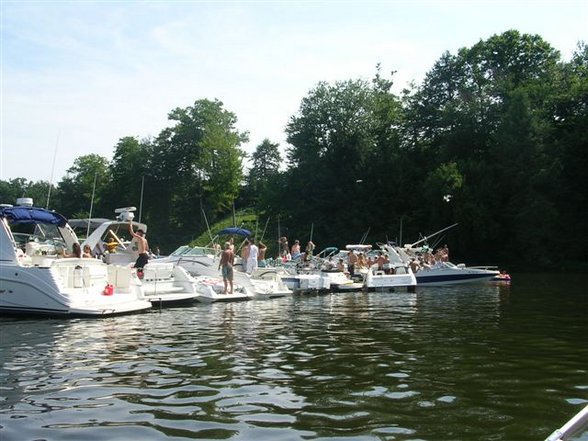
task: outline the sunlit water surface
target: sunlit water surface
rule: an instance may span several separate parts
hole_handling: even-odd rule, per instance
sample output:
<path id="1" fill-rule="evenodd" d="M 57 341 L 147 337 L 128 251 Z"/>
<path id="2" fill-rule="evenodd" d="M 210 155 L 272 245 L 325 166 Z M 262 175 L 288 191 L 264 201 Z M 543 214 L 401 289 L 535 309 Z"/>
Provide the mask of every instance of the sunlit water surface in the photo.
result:
<path id="1" fill-rule="evenodd" d="M 519 275 L 510 287 L 479 285 L 418 289 L 416 293 L 346 293 L 327 295 L 308 295 L 263 301 L 189 306 L 105 319 L 0 319 L 0 440 L 158 440 L 162 439 L 301 440 L 515 440 L 542 440 L 588 403 L 588 305 L 586 276 Z"/>

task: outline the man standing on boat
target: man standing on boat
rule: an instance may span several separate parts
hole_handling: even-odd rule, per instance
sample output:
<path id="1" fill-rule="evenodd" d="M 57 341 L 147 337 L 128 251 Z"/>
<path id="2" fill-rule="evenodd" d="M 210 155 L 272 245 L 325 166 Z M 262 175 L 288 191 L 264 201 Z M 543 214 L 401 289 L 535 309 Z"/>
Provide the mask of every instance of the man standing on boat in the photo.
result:
<path id="1" fill-rule="evenodd" d="M 258 253 L 259 249 L 255 242 L 256 242 L 253 238 L 250 242 L 248 258 L 246 262 L 246 273 L 251 274 L 258 266 Z"/>
<path id="2" fill-rule="evenodd" d="M 222 266 L 222 274 L 224 285 L 224 290 L 223 294 L 227 294 L 227 290 L 228 286 L 230 286 L 230 290 L 228 294 L 233 294 L 233 271 L 234 253 L 231 249 L 231 245 L 228 241 L 225 245 L 225 249 L 222 254 L 219 264 L 219 270 Z"/>
<path id="3" fill-rule="evenodd" d="M 142 277 L 144 266 L 148 263 L 149 257 L 147 252 L 148 250 L 148 243 L 145 237 L 145 233 L 142 229 L 138 229 L 136 233 L 134 232 L 132 224 L 132 220 L 129 220 L 129 231 L 132 237 L 136 238 L 137 250 L 139 254 L 134 266 L 137 270 L 139 277 Z"/>

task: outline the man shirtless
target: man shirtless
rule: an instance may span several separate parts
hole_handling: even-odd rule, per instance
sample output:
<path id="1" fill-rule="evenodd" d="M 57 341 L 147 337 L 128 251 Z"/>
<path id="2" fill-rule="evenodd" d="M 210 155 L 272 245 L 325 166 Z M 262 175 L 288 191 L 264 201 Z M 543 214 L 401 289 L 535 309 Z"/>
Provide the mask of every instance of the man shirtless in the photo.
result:
<path id="1" fill-rule="evenodd" d="M 224 290 L 223 294 L 227 294 L 227 288 L 230 286 L 230 290 L 228 294 L 233 294 L 233 271 L 234 253 L 231 249 L 231 245 L 228 241 L 225 245 L 225 249 L 222 254 L 219 264 L 219 270 L 222 266 L 222 274 L 224 285 Z"/>
<path id="2" fill-rule="evenodd" d="M 132 237 L 136 238 L 137 246 L 137 250 L 139 255 L 135 263 L 135 267 L 139 273 L 142 273 L 144 266 L 148 263 L 149 257 L 147 252 L 148 250 L 148 243 L 145 237 L 145 233 L 142 229 L 138 229 L 136 233 L 133 231 L 132 220 L 129 223 L 129 231 Z"/>

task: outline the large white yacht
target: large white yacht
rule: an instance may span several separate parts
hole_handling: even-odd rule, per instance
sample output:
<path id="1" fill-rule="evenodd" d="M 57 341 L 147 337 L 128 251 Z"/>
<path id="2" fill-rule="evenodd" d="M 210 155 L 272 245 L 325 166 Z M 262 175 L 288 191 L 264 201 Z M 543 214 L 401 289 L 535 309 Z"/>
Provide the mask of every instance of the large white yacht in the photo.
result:
<path id="1" fill-rule="evenodd" d="M 53 211 L 34 207 L 31 198 L 20 198 L 16 206 L 0 205 L 0 314 L 13 314 L 64 316 L 104 316 L 142 311 L 151 308 L 151 304 L 145 297 L 141 282 L 129 268 L 109 266 L 99 259 L 75 257 L 62 258 L 62 250 L 71 249 L 79 240 L 64 216 Z"/>

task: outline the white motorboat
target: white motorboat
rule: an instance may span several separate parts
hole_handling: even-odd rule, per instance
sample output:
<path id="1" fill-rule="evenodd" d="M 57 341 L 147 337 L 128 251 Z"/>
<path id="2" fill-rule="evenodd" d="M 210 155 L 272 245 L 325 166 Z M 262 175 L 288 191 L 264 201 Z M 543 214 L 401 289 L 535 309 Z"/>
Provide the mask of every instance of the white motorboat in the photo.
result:
<path id="1" fill-rule="evenodd" d="M 282 278 L 282 274 L 278 269 L 269 267 L 259 267 L 250 274 L 250 278 L 254 288 L 254 293 L 256 298 L 273 298 L 284 297 L 292 294 L 293 292 L 287 285 Z"/>
<path id="2" fill-rule="evenodd" d="M 105 263 L 117 266 L 132 267 L 138 256 L 136 239 L 129 240 L 125 238 L 130 236 L 129 229 L 129 221 L 133 224 L 134 230 L 141 229 L 147 232 L 147 225 L 133 221 L 135 207 L 127 207 L 114 210 L 118 217 L 114 220 L 107 220 L 100 222 L 95 222 L 94 228 L 82 244 L 83 247 L 87 245 L 103 258 Z M 140 278 L 146 296 L 154 305 L 173 304 L 193 301 L 198 296 L 194 278 L 183 268 L 165 260 L 153 258 L 145 265 L 143 273 Z"/>
<path id="3" fill-rule="evenodd" d="M 545 441 L 568 441 L 584 439 L 588 432 L 588 405 L 587 405 L 575 415 L 560 428 L 554 431 Z"/>
<path id="4" fill-rule="evenodd" d="M 363 276 L 363 289 L 370 291 L 393 291 L 400 288 L 405 288 L 410 291 L 413 290 L 417 283 L 415 275 L 410 267 L 394 247 L 388 244 L 379 243 L 380 250 L 376 251 L 375 260 L 382 255 L 385 261 L 382 265 L 377 264 L 373 264 L 367 268 L 360 268 L 355 271 Z M 370 253 L 371 245 L 347 245 L 346 249 L 350 251 Z"/>
<path id="5" fill-rule="evenodd" d="M 500 272 L 494 267 L 469 267 L 462 263 L 456 265 L 448 261 L 441 261 L 429 266 L 421 264 L 415 265 L 416 269 L 415 274 L 418 286 L 435 286 L 487 282 L 500 275 Z M 412 247 L 407 247 L 403 248 L 395 247 L 398 253 L 402 256 L 404 260 L 410 264 L 418 261 L 422 248 L 417 249 Z"/>
<path id="6" fill-rule="evenodd" d="M 400 247 L 392 244 L 388 245 L 396 250 L 404 262 L 414 268 L 418 286 L 433 286 L 472 283 L 488 282 L 501 274 L 495 267 L 487 266 L 481 266 L 469 267 L 462 263 L 456 265 L 449 261 L 446 254 L 442 260 L 435 260 L 435 262 L 427 262 L 426 255 L 432 256 L 432 248 L 426 245 L 428 239 L 457 225 L 456 223 L 421 239 L 419 241 Z"/>
<path id="7" fill-rule="evenodd" d="M 142 311 L 151 308 L 151 304 L 145 297 L 142 285 L 136 276 L 129 270 L 110 267 L 98 259 L 86 258 L 62 258 L 61 251 L 72 246 L 79 241 L 64 216 L 52 211 L 33 207 L 31 198 L 18 200 L 19 206 L 4 205 L 0 207 L 0 313 L 11 314 L 65 316 L 86 316 L 97 317 Z M 21 236 L 27 234 L 28 238 L 23 250 L 18 245 L 13 234 L 13 229 L 19 230 Z"/>
<path id="8" fill-rule="evenodd" d="M 498 270 L 487 267 L 468 267 L 463 264 L 456 265 L 450 262 L 440 262 L 429 268 L 421 268 L 415 273 L 418 286 L 433 286 L 487 282 L 499 274 Z"/>
<path id="9" fill-rule="evenodd" d="M 292 294 L 292 289 L 283 278 L 283 273 L 273 268 L 261 268 L 261 267 L 249 274 L 242 270 L 242 265 L 237 257 L 234 269 L 234 282 L 253 295 L 257 298 L 267 298 L 280 297 Z M 197 247 L 182 246 L 166 257 L 159 260 L 173 263 L 189 272 L 194 277 L 206 276 L 213 279 L 219 277 L 220 272 L 218 265 L 220 258 L 220 253 L 219 249 L 208 247 Z"/>
<path id="10" fill-rule="evenodd" d="M 196 299 L 201 302 L 205 303 L 220 302 L 245 301 L 253 299 L 254 295 L 242 287 L 234 283 L 233 293 L 224 293 L 224 283 L 222 278 L 214 277 L 200 276 L 196 278 L 197 295 Z"/>

